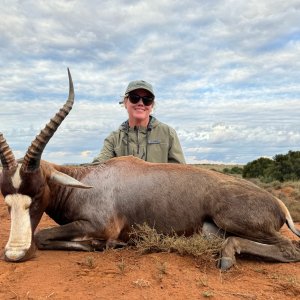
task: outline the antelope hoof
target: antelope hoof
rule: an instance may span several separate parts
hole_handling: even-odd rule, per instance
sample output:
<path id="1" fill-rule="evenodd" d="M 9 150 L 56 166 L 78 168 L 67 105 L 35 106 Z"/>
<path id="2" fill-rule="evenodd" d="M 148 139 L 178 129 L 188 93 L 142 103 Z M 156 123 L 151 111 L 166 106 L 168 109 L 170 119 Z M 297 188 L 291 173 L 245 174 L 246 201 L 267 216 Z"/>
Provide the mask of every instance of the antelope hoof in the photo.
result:
<path id="1" fill-rule="evenodd" d="M 235 261 L 230 257 L 223 257 L 219 260 L 218 267 L 223 271 L 225 271 L 231 268 L 235 263 Z"/>

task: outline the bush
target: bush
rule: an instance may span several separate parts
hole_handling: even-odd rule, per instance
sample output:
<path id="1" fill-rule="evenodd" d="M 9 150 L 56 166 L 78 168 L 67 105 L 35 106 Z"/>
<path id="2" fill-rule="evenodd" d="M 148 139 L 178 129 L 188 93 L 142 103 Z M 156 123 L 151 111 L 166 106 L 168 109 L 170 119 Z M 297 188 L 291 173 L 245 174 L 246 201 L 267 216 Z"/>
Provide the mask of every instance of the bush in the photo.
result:
<path id="1" fill-rule="evenodd" d="M 223 172 L 227 174 L 231 174 L 242 175 L 243 171 L 243 167 L 233 166 L 235 167 L 229 168 L 225 168 L 224 167 Z"/>
<path id="2" fill-rule="evenodd" d="M 275 155 L 273 159 L 265 158 L 260 158 L 249 163 L 244 166 L 242 174 L 243 178 L 258 178 L 262 181 L 268 183 L 276 180 L 281 182 L 288 181 L 295 181 L 300 179 L 300 151 L 289 151 L 288 154 L 281 154 Z"/>
<path id="3" fill-rule="evenodd" d="M 270 171 L 273 167 L 274 165 L 274 161 L 268 158 L 263 158 L 263 157 L 246 164 L 243 169 L 242 176 L 245 178 L 259 178 L 270 177 Z"/>

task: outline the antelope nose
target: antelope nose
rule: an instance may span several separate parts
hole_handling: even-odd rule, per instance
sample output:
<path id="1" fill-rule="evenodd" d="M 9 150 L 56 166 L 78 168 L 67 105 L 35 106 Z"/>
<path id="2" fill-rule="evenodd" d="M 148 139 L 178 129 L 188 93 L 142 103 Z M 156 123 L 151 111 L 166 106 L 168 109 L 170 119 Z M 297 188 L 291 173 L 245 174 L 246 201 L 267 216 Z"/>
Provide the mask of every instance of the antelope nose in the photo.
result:
<path id="1" fill-rule="evenodd" d="M 5 251 L 5 259 L 6 261 L 15 262 L 22 260 L 24 257 L 27 251 L 26 251 L 19 249 L 9 249 Z"/>

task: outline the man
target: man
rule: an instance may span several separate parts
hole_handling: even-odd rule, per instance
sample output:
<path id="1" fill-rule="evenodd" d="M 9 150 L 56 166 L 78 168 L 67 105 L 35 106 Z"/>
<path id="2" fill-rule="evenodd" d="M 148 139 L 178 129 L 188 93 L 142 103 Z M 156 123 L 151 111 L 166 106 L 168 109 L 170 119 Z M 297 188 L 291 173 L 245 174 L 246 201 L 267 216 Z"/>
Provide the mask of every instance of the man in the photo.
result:
<path id="1" fill-rule="evenodd" d="M 149 162 L 174 163 L 185 163 L 185 159 L 182 150 L 176 131 L 172 128 L 156 119 L 151 114 L 154 104 L 155 96 L 152 85 L 145 81 L 140 80 L 130 82 L 125 92 L 125 96 L 120 103 L 124 105 L 128 113 L 128 120 L 121 124 L 118 130 L 114 131 L 105 139 L 103 148 L 98 156 L 94 159 L 93 163 L 103 162 L 114 157 L 132 155 Z"/>

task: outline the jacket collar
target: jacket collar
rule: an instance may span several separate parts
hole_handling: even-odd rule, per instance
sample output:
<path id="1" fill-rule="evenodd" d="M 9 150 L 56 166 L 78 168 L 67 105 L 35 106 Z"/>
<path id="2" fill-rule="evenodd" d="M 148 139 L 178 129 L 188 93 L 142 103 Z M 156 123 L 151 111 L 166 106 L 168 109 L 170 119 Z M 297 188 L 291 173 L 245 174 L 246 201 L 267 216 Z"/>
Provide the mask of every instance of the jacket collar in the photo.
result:
<path id="1" fill-rule="evenodd" d="M 159 122 L 156 118 L 151 115 L 150 116 L 150 120 L 148 124 L 147 129 L 150 131 L 157 126 Z M 127 120 L 121 124 L 119 128 L 122 131 L 128 132 L 129 130 L 129 121 Z"/>

